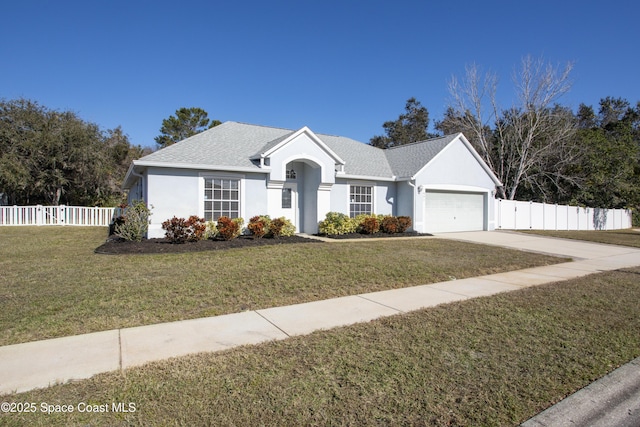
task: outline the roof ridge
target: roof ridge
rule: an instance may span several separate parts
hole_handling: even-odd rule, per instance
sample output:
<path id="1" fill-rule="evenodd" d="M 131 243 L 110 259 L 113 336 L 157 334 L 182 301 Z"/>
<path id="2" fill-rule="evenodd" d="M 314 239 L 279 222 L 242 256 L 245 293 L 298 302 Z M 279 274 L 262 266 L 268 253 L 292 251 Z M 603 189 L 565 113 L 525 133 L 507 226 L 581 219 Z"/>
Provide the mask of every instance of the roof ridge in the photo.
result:
<path id="1" fill-rule="evenodd" d="M 232 123 L 250 126 L 264 128 L 271 129 L 284 130 L 288 131 L 295 132 L 295 130 L 290 128 L 275 126 L 270 126 L 258 124 L 229 120 L 223 123 Z"/>
<path id="2" fill-rule="evenodd" d="M 343 138 L 350 139 L 354 141 L 368 145 L 370 145 L 366 143 L 353 139 L 353 138 L 341 135 L 321 132 L 316 132 L 312 130 L 307 124 L 297 129 L 287 128 L 289 127 L 272 126 L 242 122 L 230 120 L 223 123 L 233 123 L 245 125 L 250 126 L 272 129 L 284 130 L 288 131 L 295 132 L 305 127 L 309 128 L 313 133 L 319 136 L 327 136 L 339 138 Z"/>

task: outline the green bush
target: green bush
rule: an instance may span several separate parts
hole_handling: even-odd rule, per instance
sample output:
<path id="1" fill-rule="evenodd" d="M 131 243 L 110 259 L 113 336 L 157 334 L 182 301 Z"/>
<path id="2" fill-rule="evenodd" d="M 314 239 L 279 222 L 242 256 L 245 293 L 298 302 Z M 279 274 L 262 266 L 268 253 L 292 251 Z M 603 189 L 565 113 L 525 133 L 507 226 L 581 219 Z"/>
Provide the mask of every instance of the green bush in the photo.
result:
<path id="1" fill-rule="evenodd" d="M 345 214 L 337 212 L 328 212 L 324 220 L 319 223 L 319 233 L 329 235 L 338 235 L 352 233 L 356 231 L 357 222 Z"/>
<path id="2" fill-rule="evenodd" d="M 232 219 L 233 222 L 237 224 L 238 229 L 237 234 L 233 237 L 237 237 L 239 236 L 243 233 L 244 229 L 244 219 L 240 217 Z"/>
<path id="3" fill-rule="evenodd" d="M 129 241 L 141 241 L 146 235 L 150 221 L 149 218 L 151 215 L 151 209 L 141 200 L 134 200 L 130 206 L 124 206 L 122 215 L 116 221 L 114 228 L 114 234 L 123 239 Z"/>
<path id="4" fill-rule="evenodd" d="M 200 240 L 204 237 L 207 227 L 204 219 L 192 214 L 188 219 L 173 217 L 173 218 L 162 223 L 162 228 L 166 230 L 165 237 L 173 243 L 195 242 Z"/>
<path id="5" fill-rule="evenodd" d="M 218 236 L 218 232 L 217 225 L 216 221 L 207 221 L 204 236 L 205 239 L 213 239 L 217 237 Z"/>

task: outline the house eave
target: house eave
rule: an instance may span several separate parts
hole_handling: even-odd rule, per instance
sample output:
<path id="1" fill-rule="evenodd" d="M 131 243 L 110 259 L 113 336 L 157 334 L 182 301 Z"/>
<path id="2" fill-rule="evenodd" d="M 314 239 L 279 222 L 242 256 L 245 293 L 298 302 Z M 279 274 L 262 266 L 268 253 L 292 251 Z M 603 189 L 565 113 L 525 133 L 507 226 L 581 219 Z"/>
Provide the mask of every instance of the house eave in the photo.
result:
<path id="1" fill-rule="evenodd" d="M 136 165 L 134 160 L 130 165 L 127 171 L 121 187 L 123 190 L 127 190 L 131 188 L 135 181 L 134 176 L 135 178 L 138 174 L 134 171 Z"/>
<path id="2" fill-rule="evenodd" d="M 365 175 L 343 174 L 336 174 L 336 178 L 353 179 L 373 181 L 380 181 L 393 182 L 397 180 L 395 176 L 390 177 L 372 176 Z"/>
<path id="3" fill-rule="evenodd" d="M 133 161 L 134 166 L 180 169 L 216 170 L 222 171 L 239 172 L 259 173 L 268 174 L 272 169 L 268 167 L 259 168 L 261 167 L 244 167 L 220 165 L 202 164 L 172 162 L 160 162 L 138 161 Z"/>

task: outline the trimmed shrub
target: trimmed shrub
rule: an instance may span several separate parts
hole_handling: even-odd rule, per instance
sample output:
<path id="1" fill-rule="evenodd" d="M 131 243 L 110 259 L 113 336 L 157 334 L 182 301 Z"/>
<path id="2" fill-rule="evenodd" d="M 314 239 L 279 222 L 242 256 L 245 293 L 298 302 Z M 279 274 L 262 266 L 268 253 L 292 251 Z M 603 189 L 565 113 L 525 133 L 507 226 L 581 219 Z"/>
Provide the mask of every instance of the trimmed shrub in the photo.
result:
<path id="1" fill-rule="evenodd" d="M 380 223 L 380 229 L 382 232 L 391 234 L 399 232 L 399 221 L 397 217 L 391 216 L 385 216 Z"/>
<path id="2" fill-rule="evenodd" d="M 130 241 L 141 241 L 146 235 L 150 221 L 151 211 L 149 207 L 141 200 L 134 200 L 130 206 L 124 206 L 122 215 L 116 219 L 114 226 L 114 234 L 122 239 Z"/>
<path id="3" fill-rule="evenodd" d="M 319 222 L 319 233 L 329 235 L 338 235 L 352 233 L 356 231 L 357 222 L 345 214 L 337 212 L 328 212 L 324 220 Z"/>
<path id="4" fill-rule="evenodd" d="M 269 227 L 271 222 L 270 218 L 267 216 L 255 216 L 251 218 L 247 227 L 251 235 L 257 238 L 262 238 L 269 231 Z"/>
<path id="5" fill-rule="evenodd" d="M 281 231 L 281 236 L 294 236 L 296 232 L 296 228 L 294 224 L 289 220 L 283 217 L 282 219 L 284 219 L 285 223 Z"/>
<path id="6" fill-rule="evenodd" d="M 364 234 L 372 234 L 377 233 L 380 229 L 380 223 L 377 218 L 378 217 L 373 216 L 369 216 L 362 221 L 359 227 L 360 232 Z"/>
<path id="7" fill-rule="evenodd" d="M 240 217 L 232 219 L 232 220 L 236 225 L 237 223 L 238 230 L 234 237 L 238 237 L 239 236 L 243 233 L 244 229 L 244 219 Z"/>
<path id="8" fill-rule="evenodd" d="M 237 237 L 241 234 L 244 221 L 242 218 L 231 219 L 225 216 L 221 216 L 217 221 L 217 236 L 221 237 L 224 240 L 230 240 Z"/>
<path id="9" fill-rule="evenodd" d="M 293 236 L 295 233 L 295 226 L 289 220 L 284 217 L 280 217 L 275 219 L 271 220 L 268 233 L 270 237 L 278 238 L 284 236 Z"/>
<path id="10" fill-rule="evenodd" d="M 216 221 L 210 221 L 206 222 L 206 227 L 204 235 L 205 240 L 206 239 L 214 239 L 218 234 L 217 226 Z"/>
<path id="11" fill-rule="evenodd" d="M 403 233 L 407 231 L 412 225 L 412 222 L 411 217 L 407 216 L 399 216 L 397 217 L 398 223 L 398 233 Z"/>
<path id="12" fill-rule="evenodd" d="M 204 237 L 206 229 L 206 224 L 204 219 L 192 214 L 188 219 L 173 217 L 173 218 L 162 223 L 162 228 L 166 230 L 165 237 L 173 243 L 195 242 L 200 240 Z"/>

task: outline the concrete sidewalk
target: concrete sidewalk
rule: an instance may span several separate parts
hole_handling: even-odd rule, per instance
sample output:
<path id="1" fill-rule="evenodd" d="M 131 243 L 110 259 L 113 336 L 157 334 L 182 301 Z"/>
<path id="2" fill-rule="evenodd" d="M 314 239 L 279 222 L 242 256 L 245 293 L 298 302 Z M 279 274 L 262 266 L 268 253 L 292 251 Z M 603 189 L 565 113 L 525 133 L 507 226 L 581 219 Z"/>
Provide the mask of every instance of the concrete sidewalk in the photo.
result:
<path id="1" fill-rule="evenodd" d="M 446 303 L 584 276 L 592 273 L 640 265 L 640 250 L 631 248 L 497 231 L 493 232 L 453 233 L 435 237 L 467 241 L 575 258 L 576 261 L 478 277 L 292 305 L 206 318 L 121 329 L 0 347 L 0 394 L 21 392 L 67 381 L 88 378 L 99 373 L 129 368 L 151 362 L 194 353 L 218 351 L 244 345 L 284 339 L 290 336 L 308 334 L 314 331 L 347 325 Z"/>

